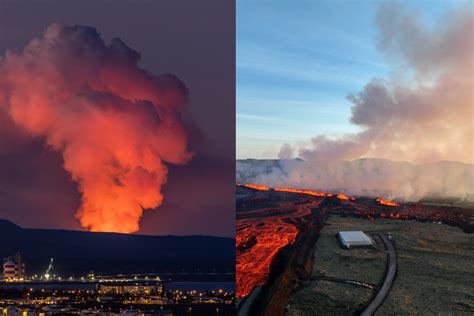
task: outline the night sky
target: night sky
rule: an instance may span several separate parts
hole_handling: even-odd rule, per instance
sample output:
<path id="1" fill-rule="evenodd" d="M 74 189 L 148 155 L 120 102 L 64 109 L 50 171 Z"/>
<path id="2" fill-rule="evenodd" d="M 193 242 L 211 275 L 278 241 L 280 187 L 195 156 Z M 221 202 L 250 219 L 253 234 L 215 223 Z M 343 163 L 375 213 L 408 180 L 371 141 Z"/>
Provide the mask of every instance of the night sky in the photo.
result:
<path id="1" fill-rule="evenodd" d="M 168 181 L 162 191 L 165 198 L 163 205 L 156 210 L 144 212 L 139 233 L 158 235 L 170 234 L 183 235 L 203 234 L 207 235 L 234 236 L 235 205 L 234 200 L 235 115 L 235 3 L 231 1 L 32 1 L 7 1 L 0 1 L 0 51 L 2 55 L 8 49 L 22 48 L 33 38 L 41 35 L 51 23 L 58 22 L 67 25 L 87 25 L 96 28 L 107 43 L 116 36 L 141 55 L 140 67 L 154 74 L 173 73 L 189 88 L 190 103 L 185 114 L 190 142 L 190 147 L 195 153 L 194 159 L 185 166 L 170 166 Z M 23 227 L 69 229 L 82 229 L 74 215 L 80 202 L 80 197 L 75 185 L 62 167 L 63 162 L 60 154 L 44 146 L 43 139 L 31 139 L 16 127 L 4 113 L 0 113 L 0 218 L 8 219 Z"/>

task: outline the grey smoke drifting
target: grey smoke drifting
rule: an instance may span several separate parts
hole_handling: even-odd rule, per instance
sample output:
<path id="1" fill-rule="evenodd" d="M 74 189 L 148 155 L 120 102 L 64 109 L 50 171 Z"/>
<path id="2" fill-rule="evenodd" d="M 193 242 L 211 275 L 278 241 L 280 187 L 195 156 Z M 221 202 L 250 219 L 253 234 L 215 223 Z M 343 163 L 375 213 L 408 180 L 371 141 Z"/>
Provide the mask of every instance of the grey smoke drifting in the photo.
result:
<path id="1" fill-rule="evenodd" d="M 474 163 L 474 84 L 474 18 L 472 10 L 459 11 L 446 16 L 432 29 L 425 28 L 416 16 L 399 6 L 392 4 L 381 6 L 376 17 L 376 23 L 380 33 L 378 47 L 393 66 L 394 77 L 389 80 L 374 78 L 358 93 L 347 97 L 353 104 L 351 122 L 361 127 L 364 131 L 354 134 L 350 134 L 338 139 L 330 139 L 322 134 L 312 139 L 313 147 L 300 149 L 300 156 L 307 160 L 357 159 L 363 157 L 372 157 L 416 162 L 420 163 L 447 160 Z"/>
<path id="2" fill-rule="evenodd" d="M 278 154 L 278 158 L 281 159 L 292 159 L 294 156 L 294 148 L 289 144 L 284 144 L 280 150 Z"/>
<path id="3" fill-rule="evenodd" d="M 253 183 L 275 187 L 285 187 L 318 190 L 329 193 L 343 193 L 353 196 L 369 196 L 408 201 L 417 201 L 423 198 L 434 198 L 453 199 L 466 202 L 474 202 L 474 165 L 447 161 L 418 165 L 407 162 L 397 162 L 380 159 L 361 159 L 350 161 L 333 160 L 319 161 L 305 161 L 304 160 L 237 160 L 236 178 L 238 183 Z"/>
<path id="4" fill-rule="evenodd" d="M 416 16 L 399 6 L 391 4 L 381 6 L 377 14 L 376 23 L 380 33 L 378 47 L 393 66 L 393 77 L 389 79 L 374 78 L 358 93 L 348 96 L 353 105 L 351 122 L 362 128 L 361 132 L 334 139 L 321 135 L 314 137 L 310 148 L 300 148 L 299 154 L 304 160 L 258 161 L 252 160 L 237 162 L 237 181 L 265 185 L 272 187 L 288 187 L 364 196 L 373 196 L 412 201 L 430 197 L 443 198 L 454 198 L 460 201 L 474 202 L 474 84 L 474 16 L 471 8 L 446 15 L 433 29 L 427 29 Z M 293 150 L 286 144 L 280 152 L 279 158 L 290 158 Z M 371 157 L 379 159 L 359 159 L 365 157 Z"/>

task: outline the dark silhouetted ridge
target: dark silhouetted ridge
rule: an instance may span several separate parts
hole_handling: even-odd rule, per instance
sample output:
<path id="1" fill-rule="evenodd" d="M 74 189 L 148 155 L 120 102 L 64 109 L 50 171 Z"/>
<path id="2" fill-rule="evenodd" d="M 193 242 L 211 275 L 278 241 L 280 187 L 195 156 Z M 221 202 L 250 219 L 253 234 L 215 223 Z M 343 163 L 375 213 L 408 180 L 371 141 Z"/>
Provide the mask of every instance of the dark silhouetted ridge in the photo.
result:
<path id="1" fill-rule="evenodd" d="M 0 257 L 13 255 L 20 250 L 26 264 L 27 273 L 43 274 L 48 265 L 50 258 L 54 258 L 55 273 L 65 276 L 86 274 L 92 270 L 97 274 L 107 275 L 116 274 L 165 272 L 172 273 L 235 273 L 235 243 L 233 238 L 229 238 L 205 236 L 152 236 L 129 234 L 101 233 L 61 230 L 37 229 L 23 229 L 7 220 L 0 220 Z"/>
<path id="2" fill-rule="evenodd" d="M 4 232 L 15 231 L 19 230 L 22 228 L 17 225 L 7 220 L 1 219 L 0 220 L 0 234 Z"/>

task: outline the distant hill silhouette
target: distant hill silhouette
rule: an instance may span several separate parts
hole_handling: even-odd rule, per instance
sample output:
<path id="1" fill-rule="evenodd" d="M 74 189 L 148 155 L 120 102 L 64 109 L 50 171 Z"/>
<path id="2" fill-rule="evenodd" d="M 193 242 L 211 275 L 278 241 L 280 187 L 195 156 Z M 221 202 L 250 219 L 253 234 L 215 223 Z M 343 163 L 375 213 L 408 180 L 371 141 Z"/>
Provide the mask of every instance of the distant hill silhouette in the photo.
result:
<path id="1" fill-rule="evenodd" d="M 17 225 L 7 220 L 1 219 L 0 220 L 0 234 L 7 232 L 12 232 L 20 230 L 21 228 Z"/>
<path id="2" fill-rule="evenodd" d="M 0 258 L 13 255 L 20 250 L 26 265 L 27 273 L 43 274 L 47 267 L 50 259 L 54 257 L 55 273 L 66 276 L 75 275 L 84 275 L 92 270 L 97 274 L 102 274 L 166 272 L 174 273 L 181 272 L 220 272 L 231 273 L 235 271 L 235 239 L 218 237 L 200 236 L 151 236 L 127 234 L 105 233 L 97 233 L 77 231 L 41 229 L 24 229 L 7 220 L 0 220 Z"/>

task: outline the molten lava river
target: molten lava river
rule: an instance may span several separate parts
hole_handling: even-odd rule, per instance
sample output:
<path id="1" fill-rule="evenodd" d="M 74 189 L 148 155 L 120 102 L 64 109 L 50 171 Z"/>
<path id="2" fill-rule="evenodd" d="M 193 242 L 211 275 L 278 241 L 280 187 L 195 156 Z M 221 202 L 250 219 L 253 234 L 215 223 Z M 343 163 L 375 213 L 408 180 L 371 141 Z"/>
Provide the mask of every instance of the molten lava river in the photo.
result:
<path id="1" fill-rule="evenodd" d="M 315 207 L 326 197 L 335 197 L 341 200 L 345 200 L 354 199 L 342 194 L 337 195 L 309 190 L 289 188 L 275 188 L 271 189 L 266 186 L 251 184 L 246 184 L 242 186 L 255 191 L 262 191 L 265 193 L 272 191 L 282 193 L 295 193 L 304 196 L 308 196 L 321 199 L 310 200 L 303 203 L 293 203 L 296 201 L 280 202 L 277 207 L 257 208 L 249 211 L 241 212 L 238 211 L 236 245 L 237 249 L 237 261 L 236 268 L 237 272 L 236 291 L 237 297 L 244 297 L 251 293 L 255 286 L 262 285 L 266 283 L 273 259 L 282 247 L 292 243 L 295 239 L 299 231 L 297 225 L 298 222 L 302 222 L 302 218 L 311 214 L 311 209 Z"/>
<path id="2" fill-rule="evenodd" d="M 236 286 L 237 290 L 236 297 L 243 297 L 249 295 L 255 286 L 265 284 L 270 270 L 270 266 L 272 261 L 280 249 L 288 244 L 292 243 L 298 234 L 298 229 L 295 224 L 291 224 L 292 219 L 300 218 L 310 214 L 310 208 L 306 204 L 293 210 L 289 210 L 282 215 L 281 211 L 284 205 L 282 205 L 276 209 L 272 208 L 266 208 L 245 212 L 245 218 L 237 220 L 237 234 L 236 238 L 237 256 L 237 262 L 236 266 L 237 274 Z"/>

